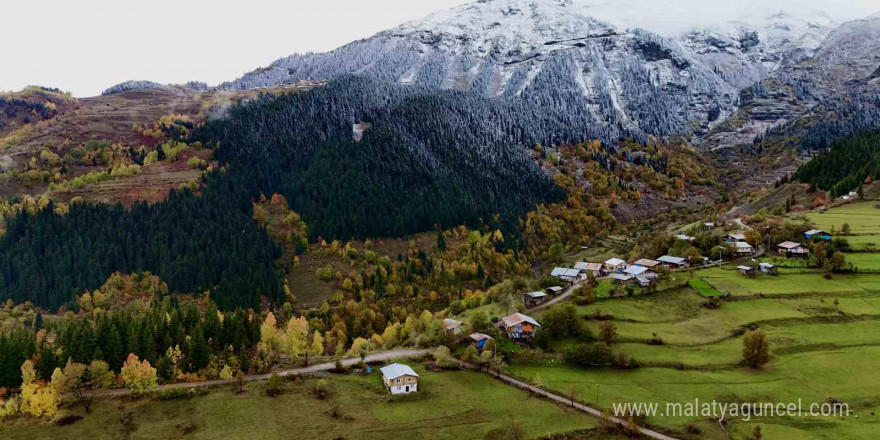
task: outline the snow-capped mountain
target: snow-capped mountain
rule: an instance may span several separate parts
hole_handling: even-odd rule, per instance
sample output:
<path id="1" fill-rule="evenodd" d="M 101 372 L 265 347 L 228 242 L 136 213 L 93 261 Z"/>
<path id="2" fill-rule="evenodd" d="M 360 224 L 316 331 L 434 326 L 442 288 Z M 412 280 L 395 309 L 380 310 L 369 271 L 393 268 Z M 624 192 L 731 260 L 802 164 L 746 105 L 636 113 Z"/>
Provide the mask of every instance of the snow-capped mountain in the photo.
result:
<path id="1" fill-rule="evenodd" d="M 407 23 L 324 54 L 292 55 L 222 86 L 237 89 L 264 87 L 310 79 L 330 79 L 347 74 L 357 74 L 405 84 L 468 91 L 492 97 L 523 97 L 539 103 L 551 103 L 591 114 L 599 124 L 608 124 L 623 135 L 642 134 L 700 133 L 737 109 L 739 90 L 762 79 L 780 66 L 810 56 L 834 25 L 828 17 L 800 18 L 782 13 L 773 15 L 757 26 L 736 21 L 713 29 L 697 30 L 678 37 L 666 38 L 643 29 L 621 29 L 590 15 L 595 9 L 569 0 L 481 0 Z"/>

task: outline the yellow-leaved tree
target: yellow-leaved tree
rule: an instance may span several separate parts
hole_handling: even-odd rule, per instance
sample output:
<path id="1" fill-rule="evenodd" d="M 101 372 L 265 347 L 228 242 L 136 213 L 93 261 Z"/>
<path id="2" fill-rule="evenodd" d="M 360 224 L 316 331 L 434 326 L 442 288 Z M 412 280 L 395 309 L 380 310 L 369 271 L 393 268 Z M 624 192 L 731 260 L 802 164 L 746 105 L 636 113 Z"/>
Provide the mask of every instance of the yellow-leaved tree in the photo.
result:
<path id="1" fill-rule="evenodd" d="M 144 394 L 154 390 L 157 386 L 157 373 L 155 368 L 153 368 L 147 360 L 141 361 L 136 354 L 130 353 L 121 370 L 121 376 L 126 387 L 135 395 Z"/>
<path id="2" fill-rule="evenodd" d="M 22 413 L 36 417 L 41 417 L 50 418 L 56 414 L 60 401 L 60 397 L 56 388 L 57 387 L 36 383 L 36 374 L 33 364 L 30 360 L 26 360 L 23 364 L 21 368 L 23 383 L 21 390 L 21 400 L 20 409 Z"/>

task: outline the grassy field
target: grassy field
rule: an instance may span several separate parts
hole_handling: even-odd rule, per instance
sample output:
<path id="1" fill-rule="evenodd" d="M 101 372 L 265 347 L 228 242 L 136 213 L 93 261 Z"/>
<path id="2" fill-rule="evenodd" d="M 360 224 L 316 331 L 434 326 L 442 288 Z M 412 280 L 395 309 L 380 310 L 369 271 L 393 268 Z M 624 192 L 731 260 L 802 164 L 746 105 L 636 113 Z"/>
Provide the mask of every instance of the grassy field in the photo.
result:
<path id="1" fill-rule="evenodd" d="M 845 223 L 849 223 L 853 235 L 845 237 L 855 249 L 864 249 L 868 243 L 873 243 L 876 248 L 880 248 L 880 209 L 876 208 L 877 202 L 858 202 L 835 207 L 825 211 L 815 212 L 806 214 L 806 217 L 820 229 L 830 232 L 833 226 L 839 230 L 841 225 Z"/>
<path id="2" fill-rule="evenodd" d="M 733 295 L 718 310 L 702 307 L 708 300 L 690 287 L 637 297 L 608 299 L 577 308 L 584 317 L 600 312 L 614 317 L 618 337 L 616 345 L 643 365 L 637 370 L 581 369 L 550 361 L 512 362 L 511 373 L 528 379 L 538 373 L 546 387 L 565 392 L 574 387 L 580 399 L 606 409 L 614 403 L 635 402 L 659 403 L 663 409 L 667 402 L 717 401 L 722 402 L 790 402 L 821 403 L 833 398 L 848 403 L 855 414 L 850 417 L 766 417 L 750 421 L 734 420 L 727 426 L 735 440 L 748 438 L 755 424 L 760 424 L 767 439 L 873 439 L 880 430 L 880 408 L 880 384 L 874 372 L 880 359 L 880 274 L 838 275 L 829 280 L 805 269 L 782 269 L 777 277 L 762 275 L 750 279 L 727 267 L 698 270 L 695 277 Z M 742 333 L 748 326 L 760 327 L 770 335 L 771 363 L 757 370 L 742 366 Z M 683 436 L 686 423 L 695 423 L 702 431 L 702 439 L 727 439 L 716 424 L 704 417 L 650 417 L 647 422 L 679 431 Z M 664 340 L 664 345 L 650 345 L 646 342 L 656 335 Z M 596 335 L 599 321 L 589 320 L 588 325 Z M 566 341 L 558 346 L 572 346 L 578 341 Z M 858 253 L 872 263 L 871 255 Z"/>
<path id="3" fill-rule="evenodd" d="M 529 438 L 595 427 L 595 418 L 542 400 L 476 372 L 432 372 L 416 367 L 421 376 L 419 395 L 398 400 L 389 398 L 377 373 L 370 376 L 331 376 L 329 385 L 330 397 L 320 401 L 311 393 L 316 379 L 287 384 L 288 391 L 273 399 L 264 394 L 265 381 L 251 384 L 247 393 L 238 396 L 229 389 L 215 389 L 206 395 L 170 401 L 109 399 L 96 403 L 92 414 L 71 426 L 62 427 L 24 422 L 0 428 L 0 438 L 33 440 L 62 438 L 115 439 L 130 437 L 140 439 L 290 439 L 435 439 L 482 439 L 486 432 L 514 421 L 519 422 Z M 332 417 L 329 412 L 336 406 L 340 416 Z M 123 424 L 125 413 L 131 413 L 129 423 Z M 612 439 L 597 433 L 595 439 Z"/>

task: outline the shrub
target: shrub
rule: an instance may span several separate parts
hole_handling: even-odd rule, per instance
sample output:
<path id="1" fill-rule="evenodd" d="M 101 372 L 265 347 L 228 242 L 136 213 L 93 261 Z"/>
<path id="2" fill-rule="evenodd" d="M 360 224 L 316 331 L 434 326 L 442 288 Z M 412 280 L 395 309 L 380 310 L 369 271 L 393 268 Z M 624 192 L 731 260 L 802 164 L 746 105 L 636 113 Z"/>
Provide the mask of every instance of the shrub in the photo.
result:
<path id="1" fill-rule="evenodd" d="M 158 400 L 173 400 L 189 398 L 194 396 L 198 394 L 196 390 L 187 388 L 169 388 L 160 391 L 157 395 Z"/>
<path id="2" fill-rule="evenodd" d="M 268 381 L 268 384 L 266 390 L 266 394 L 271 397 L 274 397 L 283 393 L 284 391 L 284 382 L 280 375 L 276 373 L 272 373 Z"/>

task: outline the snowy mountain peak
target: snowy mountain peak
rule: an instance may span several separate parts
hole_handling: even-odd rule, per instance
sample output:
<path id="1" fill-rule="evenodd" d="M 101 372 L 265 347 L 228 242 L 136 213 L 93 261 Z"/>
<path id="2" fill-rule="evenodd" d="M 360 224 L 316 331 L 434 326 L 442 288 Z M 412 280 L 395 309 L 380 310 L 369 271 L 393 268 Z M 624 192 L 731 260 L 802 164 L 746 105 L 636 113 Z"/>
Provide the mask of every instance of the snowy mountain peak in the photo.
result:
<path id="1" fill-rule="evenodd" d="M 429 42 L 439 42 L 444 39 L 459 40 L 466 42 L 479 41 L 495 45 L 529 45 L 538 46 L 548 43 L 582 37 L 583 38 L 614 34 L 618 31 L 611 25 L 581 13 L 582 9 L 576 7 L 571 0 L 481 0 L 430 15 L 421 20 L 411 21 L 389 31 L 393 36 L 419 35 L 427 38 Z"/>

